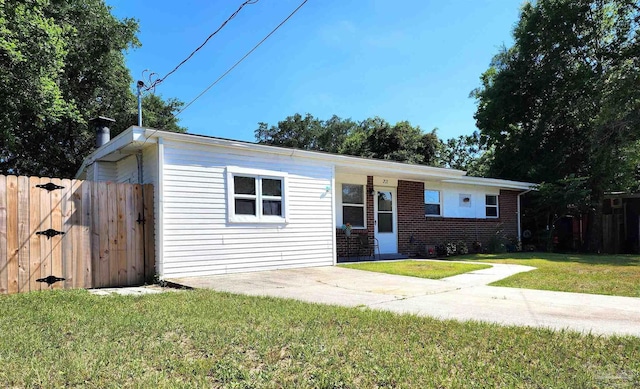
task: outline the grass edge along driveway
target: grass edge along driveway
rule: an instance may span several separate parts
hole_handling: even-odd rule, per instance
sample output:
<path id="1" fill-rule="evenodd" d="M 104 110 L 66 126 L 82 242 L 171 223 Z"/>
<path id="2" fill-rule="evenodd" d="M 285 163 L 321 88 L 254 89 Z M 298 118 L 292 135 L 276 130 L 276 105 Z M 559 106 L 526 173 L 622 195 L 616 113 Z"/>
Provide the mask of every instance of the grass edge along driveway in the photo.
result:
<path id="1" fill-rule="evenodd" d="M 409 276 L 431 279 L 440 279 L 473 271 L 490 268 L 491 265 L 482 264 L 462 263 L 443 261 L 401 260 L 397 261 L 361 262 L 349 264 L 341 264 L 337 266 L 353 269 L 398 275 Z"/>
<path id="2" fill-rule="evenodd" d="M 0 296 L 3 313 L 0 317 L 0 382 L 9 387 L 220 387 L 326 388 L 391 387 L 640 387 L 640 337 L 608 337 L 572 332 L 436 319 L 371 310 L 321 305 L 283 299 L 245 296 L 202 290 L 139 296 L 95 296 L 83 291 L 59 290 Z"/>
<path id="3" fill-rule="evenodd" d="M 521 253 L 466 255 L 454 259 L 472 262 L 512 264 L 534 266 L 536 270 L 517 274 L 495 282 L 489 285 L 521 288 L 582 293 L 623 296 L 630 297 L 640 297 L 640 255 L 596 255 L 574 254 L 538 253 Z"/>

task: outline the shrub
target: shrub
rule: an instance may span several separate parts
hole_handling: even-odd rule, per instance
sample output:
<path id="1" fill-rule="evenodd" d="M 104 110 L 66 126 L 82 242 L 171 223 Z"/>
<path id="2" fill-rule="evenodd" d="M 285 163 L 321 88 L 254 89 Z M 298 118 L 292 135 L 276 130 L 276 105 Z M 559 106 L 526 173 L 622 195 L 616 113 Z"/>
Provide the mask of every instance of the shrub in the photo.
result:
<path id="1" fill-rule="evenodd" d="M 457 248 L 456 243 L 452 242 L 447 242 L 445 246 L 446 246 L 446 254 L 447 256 L 451 256 L 456 255 L 457 251 Z"/>
<path id="2" fill-rule="evenodd" d="M 487 249 L 489 253 L 502 253 L 506 252 L 506 246 L 504 241 L 500 236 L 496 235 L 495 235 L 490 238 L 490 239 L 488 243 Z"/>
<path id="3" fill-rule="evenodd" d="M 456 254 L 459 255 L 464 255 L 469 253 L 468 247 L 465 241 L 461 240 L 460 240 L 456 242 Z"/>
<path id="4" fill-rule="evenodd" d="M 445 245 L 443 244 L 440 244 L 436 245 L 436 255 L 440 257 L 447 256 L 447 249 Z"/>

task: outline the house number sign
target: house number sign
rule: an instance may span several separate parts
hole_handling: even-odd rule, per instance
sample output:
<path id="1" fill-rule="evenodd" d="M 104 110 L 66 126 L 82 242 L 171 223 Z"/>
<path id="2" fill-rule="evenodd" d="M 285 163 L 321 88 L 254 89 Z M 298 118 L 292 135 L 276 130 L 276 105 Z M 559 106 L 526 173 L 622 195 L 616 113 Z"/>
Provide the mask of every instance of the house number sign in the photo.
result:
<path id="1" fill-rule="evenodd" d="M 375 177 L 374 175 L 374 185 L 376 186 L 397 187 L 397 179 L 388 177 Z"/>

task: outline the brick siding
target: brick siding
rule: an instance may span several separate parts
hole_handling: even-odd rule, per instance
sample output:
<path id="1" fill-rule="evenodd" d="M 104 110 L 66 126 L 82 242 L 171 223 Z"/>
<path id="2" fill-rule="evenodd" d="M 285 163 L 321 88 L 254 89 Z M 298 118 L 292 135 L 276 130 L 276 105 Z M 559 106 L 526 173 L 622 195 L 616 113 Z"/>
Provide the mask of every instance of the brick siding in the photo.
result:
<path id="1" fill-rule="evenodd" d="M 518 191 L 501 190 L 498 199 L 500 218 L 494 219 L 454 218 L 424 217 L 424 186 L 423 182 L 405 181 L 399 180 L 397 189 L 398 231 L 398 251 L 403 254 L 411 256 L 417 254 L 418 247 L 410 242 L 412 235 L 417 242 L 432 245 L 443 244 L 447 242 L 462 240 L 466 242 L 470 251 L 474 241 L 482 242 L 483 247 L 487 247 L 489 241 L 498 231 L 502 231 L 502 235 L 511 238 L 517 237 L 517 199 Z M 336 233 L 337 257 L 346 257 L 350 254 L 356 256 L 358 244 L 358 234 L 368 234 L 371 240 L 374 236 L 374 211 L 373 196 L 368 195 L 373 189 L 373 177 L 368 175 L 365 193 L 367 229 L 353 229 L 351 238 L 347 238 L 343 230 L 338 226 Z M 340 208 L 336 212 L 343 212 Z"/>
<path id="2" fill-rule="evenodd" d="M 415 244 L 411 244 L 411 237 L 421 243 L 432 245 L 442 244 L 451 241 L 464 240 L 471 251 L 473 242 L 480 241 L 485 248 L 491 237 L 501 230 L 504 237 L 517 237 L 517 199 L 518 191 L 501 190 L 498 198 L 499 210 L 499 219 L 456 218 L 424 217 L 424 186 L 422 182 L 404 181 L 398 181 L 398 238 L 399 252 L 408 255 L 415 255 L 418 249 Z"/>

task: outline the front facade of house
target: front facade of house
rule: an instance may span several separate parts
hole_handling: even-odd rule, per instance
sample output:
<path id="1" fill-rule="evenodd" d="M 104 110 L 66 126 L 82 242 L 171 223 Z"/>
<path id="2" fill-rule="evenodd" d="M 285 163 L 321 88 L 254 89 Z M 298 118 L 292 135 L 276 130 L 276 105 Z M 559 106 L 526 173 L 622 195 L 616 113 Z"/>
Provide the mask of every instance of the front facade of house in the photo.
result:
<path id="1" fill-rule="evenodd" d="M 366 234 L 378 240 L 380 253 L 413 255 L 420 249 L 415 243 L 438 244 L 448 240 L 485 241 L 498 232 L 518 237 L 517 195 L 529 189 L 532 184 L 468 177 L 462 171 L 288 149 L 194 135 L 170 133 L 133 126 L 86 158 L 77 178 L 104 181 L 152 183 L 155 191 L 156 251 L 157 273 L 164 278 L 301 267 L 334 265 L 338 257 L 350 256 L 350 242 L 341 226 L 350 224 L 352 235 Z"/>

